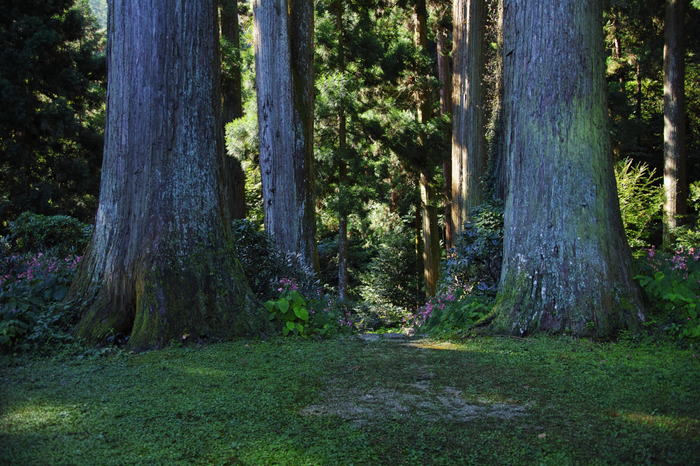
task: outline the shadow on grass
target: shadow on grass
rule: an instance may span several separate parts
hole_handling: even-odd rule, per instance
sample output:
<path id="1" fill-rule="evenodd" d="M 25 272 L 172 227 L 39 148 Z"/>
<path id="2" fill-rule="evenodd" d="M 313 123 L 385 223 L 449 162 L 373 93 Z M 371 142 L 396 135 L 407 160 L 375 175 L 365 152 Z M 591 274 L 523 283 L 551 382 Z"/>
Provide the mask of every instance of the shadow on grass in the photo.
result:
<path id="1" fill-rule="evenodd" d="M 318 342 L 291 340 L 224 343 L 201 348 L 172 348 L 153 353 L 55 361 L 38 361 L 23 366 L 3 368 L 4 380 L 0 392 L 0 462 L 7 464 L 319 464 L 645 464 L 692 464 L 700 455 L 700 365 L 685 352 L 566 339 L 542 338 L 525 341 L 495 338 L 482 338 L 458 344 L 432 341 L 367 343 L 349 339 Z"/>

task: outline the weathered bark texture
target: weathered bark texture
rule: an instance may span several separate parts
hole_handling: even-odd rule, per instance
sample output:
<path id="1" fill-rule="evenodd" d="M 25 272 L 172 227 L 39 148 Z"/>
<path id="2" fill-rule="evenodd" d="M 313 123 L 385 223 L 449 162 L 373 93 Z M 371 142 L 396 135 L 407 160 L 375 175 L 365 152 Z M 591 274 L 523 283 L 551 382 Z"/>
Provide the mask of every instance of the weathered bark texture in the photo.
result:
<path id="1" fill-rule="evenodd" d="M 504 5 L 504 97 L 508 192 L 506 196 L 503 270 L 492 330 L 519 335 L 538 331 L 571 332 L 578 335 L 612 336 L 620 328 L 634 325 L 644 319 L 640 289 L 631 277 L 632 258 L 623 229 L 615 184 L 607 114 L 602 21 L 602 1 L 554 0 L 505 0 Z"/>
<path id="2" fill-rule="evenodd" d="M 275 237 L 276 244 L 282 250 L 299 254 L 303 263 L 317 271 L 319 267 L 316 243 L 314 162 L 313 155 L 313 65 L 312 61 L 313 5 L 312 0 L 254 0 L 252 4 L 254 13 L 254 35 L 261 171 L 266 230 Z"/>
<path id="3" fill-rule="evenodd" d="M 254 312 L 249 288 L 233 249 L 222 169 L 224 157 L 221 127 L 216 8 L 213 0 L 183 0 L 176 9 L 156 1 L 128 0 L 109 3 L 108 78 L 107 116 L 101 190 L 94 234 L 67 299 L 84 307 L 85 311 L 75 334 L 93 343 L 105 342 L 112 332 L 130 335 L 128 346 L 134 349 L 158 348 L 172 341 L 203 336 L 230 337 L 254 333 L 268 325 L 262 313 Z"/>
<path id="4" fill-rule="evenodd" d="M 222 74 L 222 113 L 223 117 L 222 126 L 225 135 L 225 124 L 243 116 L 241 67 L 240 69 L 240 53 L 234 53 L 234 59 L 236 63 L 230 64 L 230 72 Z M 236 158 L 227 156 L 224 172 L 226 172 L 230 214 L 233 219 L 246 219 L 245 188 L 245 175 L 241 163 Z M 240 34 L 238 20 L 238 0 L 221 0 L 220 17 L 220 32 L 222 37 L 237 50 L 240 42 Z"/>
<path id="5" fill-rule="evenodd" d="M 437 208 L 434 204 L 434 197 L 432 185 L 433 181 L 433 175 L 430 167 L 425 166 L 420 169 L 419 185 L 421 197 L 421 226 L 423 242 L 422 252 L 423 262 L 423 271 L 426 296 L 435 296 L 439 275 L 439 266 L 441 255 L 439 232 L 437 218 Z M 427 48 L 427 12 L 425 0 L 418 0 L 416 4 L 416 26 L 415 37 L 416 45 L 425 49 Z M 428 90 L 420 89 L 417 96 L 418 104 L 417 114 L 419 122 L 425 125 L 432 116 L 432 99 Z"/>
<path id="6" fill-rule="evenodd" d="M 488 157 L 487 178 L 491 181 L 494 199 L 504 200 L 506 184 L 505 177 L 504 131 L 503 104 L 503 0 L 497 0 L 496 16 L 492 21 L 493 35 L 495 42 L 495 56 L 489 72 L 492 89 L 490 95 L 491 106 L 488 127 Z"/>
<path id="7" fill-rule="evenodd" d="M 453 11 L 453 124 L 452 147 L 452 221 L 457 235 L 461 231 L 471 209 L 483 202 L 483 190 L 482 179 L 486 173 L 487 159 L 485 104 L 483 82 L 485 71 L 483 38 L 485 34 L 486 14 L 486 3 L 482 0 L 455 0 Z"/>
<path id="8" fill-rule="evenodd" d="M 666 9 L 664 60 L 664 186 L 665 191 L 663 245 L 669 248 L 675 240 L 673 230 L 681 225 L 682 218 L 687 212 L 686 158 L 685 129 L 685 91 L 684 87 L 685 71 L 685 49 L 684 32 L 686 0 L 667 0 Z"/>
<path id="9" fill-rule="evenodd" d="M 438 69 L 439 81 L 441 83 L 440 96 L 440 107 L 441 115 L 452 115 L 452 75 L 448 32 L 444 27 L 437 31 L 438 42 L 437 40 Z M 453 241 L 454 231 L 451 212 L 452 210 L 452 192 L 451 194 L 452 165 L 451 158 L 447 158 L 443 160 L 443 170 L 445 206 L 445 248 L 448 251 L 454 247 Z M 451 127 L 448 131 L 448 136 L 451 140 Z"/>

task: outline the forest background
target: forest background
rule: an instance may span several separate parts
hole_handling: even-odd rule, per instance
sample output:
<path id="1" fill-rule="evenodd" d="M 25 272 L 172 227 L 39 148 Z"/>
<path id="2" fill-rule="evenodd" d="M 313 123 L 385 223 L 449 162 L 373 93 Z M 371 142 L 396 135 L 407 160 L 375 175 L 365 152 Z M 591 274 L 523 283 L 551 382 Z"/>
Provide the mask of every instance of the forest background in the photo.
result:
<path id="1" fill-rule="evenodd" d="M 241 72 L 240 98 L 243 116 L 230 121 L 226 128 L 227 151 L 245 173 L 245 215 L 234 223 L 238 254 L 251 287 L 263 299 L 279 299 L 280 282 L 301 292 L 333 317 L 319 327 L 333 332 L 418 327 L 450 332 L 465 331 L 487 313 L 495 298 L 500 272 L 503 234 L 502 169 L 498 130 L 500 74 L 499 2 L 487 2 L 485 95 L 489 163 L 483 178 L 484 202 L 476 206 L 459 237 L 450 237 L 448 208 L 452 194 L 445 186 L 445 162 L 450 159 L 450 116 L 444 110 L 446 79 L 440 74 L 440 57 L 449 56 L 452 2 L 429 2 L 426 47 L 416 47 L 414 5 L 410 2 L 359 4 L 350 2 L 339 17 L 335 2 L 315 2 L 314 68 L 315 84 L 314 140 L 318 274 L 278 254 L 262 232 L 263 222 L 251 9 L 247 3 L 238 3 L 239 44 L 222 37 L 222 72 L 225 78 Z M 31 74 L 36 88 L 3 88 L 4 107 L 28 110 L 2 114 L 2 202 L 0 210 L 6 253 L 1 344 L 13 347 L 63 335 L 47 328 L 74 320 L 59 303 L 67 293 L 72 268 L 48 265 L 35 255 L 80 255 L 90 231 L 62 214 L 91 225 L 97 204 L 102 151 L 106 73 L 104 26 L 106 19 L 105 2 L 66 2 L 62 12 L 43 23 L 42 42 L 21 44 L 4 35 L 3 50 L 23 50 L 32 58 L 2 69 L 11 83 L 13 74 Z M 665 1 L 612 1 L 605 11 L 608 98 L 620 204 L 628 240 L 638 259 L 639 279 L 660 312 L 652 328 L 690 342 L 700 337 L 695 292 L 688 274 L 697 274 L 698 206 L 700 200 L 699 87 L 700 14 L 694 1 L 686 13 L 685 89 L 686 103 L 685 123 L 689 209 L 671 244 L 663 245 L 663 207 L 664 122 L 663 61 Z M 438 194 L 431 203 L 438 212 L 442 250 L 441 281 L 430 291 L 423 281 L 420 179 L 425 170 L 433 176 L 429 186 Z M 433 119 L 419 125 L 416 94 L 429 92 Z M 347 218 L 347 275 L 340 274 L 341 219 Z M 55 278 L 49 280 L 22 282 L 36 268 Z M 52 301 L 47 315 L 35 301 L 38 295 Z M 345 129 L 343 145 L 338 127 L 342 115 Z M 64 263 L 76 266 L 77 256 Z M 117 332 L 114 342 L 127 338 Z"/>

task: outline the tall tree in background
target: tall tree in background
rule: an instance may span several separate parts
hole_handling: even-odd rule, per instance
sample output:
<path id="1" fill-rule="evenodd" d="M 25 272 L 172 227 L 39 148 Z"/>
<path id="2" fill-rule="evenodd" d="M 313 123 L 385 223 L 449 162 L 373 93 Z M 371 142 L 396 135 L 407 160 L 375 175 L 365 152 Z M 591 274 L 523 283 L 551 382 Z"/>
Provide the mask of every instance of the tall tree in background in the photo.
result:
<path id="1" fill-rule="evenodd" d="M 309 0 L 253 0 L 256 73 L 260 158 L 266 231 L 274 236 L 277 246 L 282 250 L 299 254 L 303 263 L 318 270 L 318 256 L 316 243 L 314 159 L 313 154 L 313 65 L 312 61 L 313 15 L 313 2 Z"/>
<path id="2" fill-rule="evenodd" d="M 440 241 L 438 229 L 437 210 L 434 199 L 433 186 L 433 169 L 427 157 L 422 162 L 420 167 L 419 180 L 421 203 L 422 240 L 423 272 L 427 296 L 435 296 L 439 274 L 439 265 L 441 258 Z M 417 0 L 415 8 L 415 37 L 416 45 L 425 52 L 427 48 L 427 10 L 425 0 Z M 430 89 L 419 85 L 417 92 L 416 90 L 418 105 L 417 112 L 419 124 L 424 125 L 432 118 L 432 101 Z M 419 145 L 425 145 L 424 141 L 419 141 Z"/>
<path id="3" fill-rule="evenodd" d="M 103 141 L 103 123 L 104 81 L 106 77 L 106 61 L 101 49 L 102 36 L 85 2 L 71 0 L 31 2 L 20 0 L 6 0 L 0 9 L 0 225 L 16 219 L 24 210 L 46 215 L 67 214 L 91 223 L 96 208 Z"/>
<path id="4" fill-rule="evenodd" d="M 223 126 L 232 121 L 243 116 L 242 88 L 241 69 L 239 20 L 238 9 L 238 0 L 220 0 L 220 22 L 222 70 L 221 74 L 222 86 L 222 104 Z M 227 183 L 230 214 L 233 219 L 242 219 L 246 217 L 245 193 L 245 174 L 239 160 L 234 157 L 226 157 L 225 158 L 225 173 L 228 179 Z"/>
<path id="5" fill-rule="evenodd" d="M 664 60 L 664 188 L 665 193 L 663 243 L 664 247 L 670 247 L 674 241 L 673 230 L 679 226 L 687 210 L 686 157 L 685 124 L 685 13 L 687 0 L 667 0 L 666 9 Z"/>
<path id="6" fill-rule="evenodd" d="M 338 239 L 338 294 L 341 299 L 347 299 L 348 283 L 348 214 L 346 206 L 346 202 L 340 202 L 339 207 L 338 220 L 339 224 Z M 339 194 L 342 195 L 347 185 L 348 179 L 348 171 L 347 164 L 344 158 L 347 148 L 347 125 L 345 111 L 345 107 L 341 101 L 338 110 L 338 146 L 340 157 L 338 165 L 339 181 Z M 345 72 L 345 62 L 343 16 L 344 9 L 343 0 L 337 0 L 336 6 L 337 10 L 338 54 L 338 69 L 342 77 Z"/>
<path id="7" fill-rule="evenodd" d="M 229 337 L 253 333 L 265 325 L 265 318 L 252 312 L 249 287 L 233 251 L 223 171 L 217 15 L 215 0 L 184 0 L 178 8 L 159 8 L 158 2 L 128 0 L 110 2 L 108 50 L 109 71 L 105 151 L 99 205 L 91 244 L 73 282 L 68 299 L 86 306 L 76 334 L 90 342 L 104 342 L 111 332 L 129 335 L 128 346 L 135 349 L 158 347 L 177 339 L 202 336 Z"/>
<path id="8" fill-rule="evenodd" d="M 617 329 L 637 324 L 644 319 L 640 290 L 630 274 L 632 258 L 622 225 L 613 170 L 606 99 L 601 0 L 582 2 L 575 0 L 504 0 L 504 100 L 508 191 L 506 196 L 503 267 L 498 302 L 494 309 L 493 330 L 519 335 L 543 330 L 559 332 L 569 330 L 578 335 L 612 336 Z"/>
<path id="9" fill-rule="evenodd" d="M 487 2 L 480 0 L 455 0 L 453 14 L 454 29 L 453 36 L 454 45 L 453 52 L 454 69 L 453 74 L 453 121 L 452 144 L 452 221 L 456 233 L 460 232 L 471 209 L 482 203 L 483 197 L 482 179 L 486 173 L 487 160 L 485 103 L 483 83 L 485 71 L 483 38 L 485 34 Z"/>

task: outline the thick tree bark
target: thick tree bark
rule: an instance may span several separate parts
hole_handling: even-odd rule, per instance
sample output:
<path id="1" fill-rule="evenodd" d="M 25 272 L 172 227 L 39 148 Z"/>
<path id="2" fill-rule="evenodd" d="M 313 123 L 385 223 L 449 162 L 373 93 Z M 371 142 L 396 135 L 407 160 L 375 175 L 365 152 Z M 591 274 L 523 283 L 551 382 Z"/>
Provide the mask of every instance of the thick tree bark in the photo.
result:
<path id="1" fill-rule="evenodd" d="M 505 0 L 504 7 L 504 100 L 508 191 L 506 198 L 503 269 L 492 330 L 519 335 L 538 331 L 571 332 L 578 335 L 613 336 L 619 328 L 635 325 L 644 319 L 640 290 L 631 275 L 632 259 L 622 225 L 614 177 L 607 113 L 601 1 L 555 0 Z"/>
<path id="2" fill-rule="evenodd" d="M 455 0 L 453 12 L 454 29 L 453 34 L 453 126 L 452 149 L 452 221 L 456 234 L 461 232 L 470 210 L 483 202 L 483 190 L 482 179 L 486 173 L 487 159 L 485 105 L 483 82 L 485 71 L 483 38 L 485 34 L 486 14 L 486 3 L 482 0 Z"/>
<path id="3" fill-rule="evenodd" d="M 681 225 L 683 217 L 687 212 L 686 158 L 685 129 L 685 90 L 684 86 L 685 72 L 685 47 L 684 32 L 686 0 L 667 0 L 666 9 L 665 43 L 664 52 L 664 186 L 665 194 L 663 243 L 664 247 L 671 247 L 676 238 L 672 231 Z"/>
<path id="4" fill-rule="evenodd" d="M 260 155 L 266 230 L 275 237 L 276 244 L 282 250 L 299 254 L 303 263 L 315 270 L 319 269 L 316 241 L 315 208 L 315 188 L 313 150 L 313 71 L 312 64 L 313 6 L 312 0 L 254 0 L 253 4 Z"/>
<path id="5" fill-rule="evenodd" d="M 428 167 L 422 167 L 420 171 L 419 184 L 421 199 L 421 218 L 423 245 L 422 250 L 423 268 L 426 296 L 435 296 L 439 274 L 439 266 L 441 255 L 437 217 L 437 210 L 433 200 L 434 196 L 432 185 L 433 181 L 432 170 Z M 419 0 L 416 4 L 416 28 L 415 35 L 416 45 L 425 49 L 427 48 L 427 12 L 425 0 Z M 418 90 L 418 119 L 420 123 L 426 123 L 432 116 L 432 105 L 430 93 L 425 90 Z"/>
<path id="6" fill-rule="evenodd" d="M 225 133 L 225 124 L 243 116 L 242 89 L 242 84 L 240 62 L 240 53 L 235 53 L 233 59 L 237 62 L 232 64 L 230 73 L 222 74 L 222 113 L 223 117 L 222 126 Z M 225 172 L 227 180 L 230 213 L 233 219 L 246 219 L 245 188 L 245 175 L 241 163 L 235 157 L 226 156 Z M 221 36 L 237 50 L 239 48 L 240 38 L 238 19 L 238 0 L 220 0 L 221 5 L 220 12 L 220 22 Z"/>
<path id="7" fill-rule="evenodd" d="M 134 349 L 158 348 L 173 340 L 203 336 L 228 337 L 254 333 L 266 325 L 263 314 L 254 313 L 245 276 L 234 254 L 222 171 L 224 157 L 221 127 L 216 8 L 214 0 L 184 0 L 177 8 L 165 7 L 162 2 L 126 0 L 110 3 L 108 53 L 109 70 L 105 143 L 100 200 L 91 244 L 74 281 L 68 299 L 86 308 L 75 334 L 91 342 L 104 342 L 112 332 L 131 335 L 127 345 Z"/>

